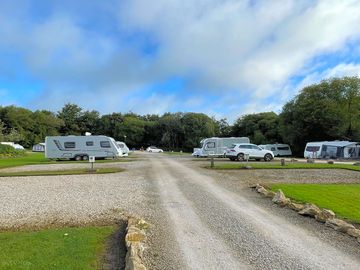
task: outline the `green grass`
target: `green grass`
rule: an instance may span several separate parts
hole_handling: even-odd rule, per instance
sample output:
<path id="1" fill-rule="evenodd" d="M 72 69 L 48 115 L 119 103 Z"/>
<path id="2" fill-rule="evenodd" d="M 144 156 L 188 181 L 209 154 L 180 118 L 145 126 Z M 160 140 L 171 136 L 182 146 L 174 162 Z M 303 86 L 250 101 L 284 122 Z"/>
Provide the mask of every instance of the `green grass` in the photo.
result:
<path id="1" fill-rule="evenodd" d="M 105 226 L 103 227 L 70 228 L 52 229 L 30 232 L 0 232 L 0 270 L 51 270 L 99 269 L 100 260 L 106 246 L 106 239 L 117 229 L 113 226 Z"/>
<path id="2" fill-rule="evenodd" d="M 342 164 L 312 163 L 314 164 L 308 163 L 288 163 L 284 166 L 281 166 L 280 163 L 272 163 L 274 162 L 268 163 L 248 163 L 244 162 L 240 163 L 228 163 L 216 164 L 216 160 L 214 169 L 224 170 L 233 169 L 243 169 L 243 167 L 248 165 L 252 167 L 254 169 L 344 169 L 349 170 L 360 171 L 360 166 L 357 166 L 349 164 Z"/>
<path id="3" fill-rule="evenodd" d="M 185 152 L 172 152 L 167 151 L 163 152 L 164 154 L 171 155 L 191 155 L 191 153 Z"/>
<path id="4" fill-rule="evenodd" d="M 62 175 L 73 175 L 92 174 L 106 174 L 120 172 L 124 171 L 123 169 L 117 168 L 101 168 L 95 169 L 97 170 L 93 172 L 89 172 L 89 169 L 80 168 L 78 169 L 63 170 L 43 171 L 34 171 L 14 172 L 4 173 L 0 172 L 0 177 L 5 177 L 26 176 L 41 176 Z"/>
<path id="5" fill-rule="evenodd" d="M 272 184 L 271 189 L 275 191 L 281 189 L 286 196 L 297 201 L 313 203 L 320 207 L 333 210 L 338 216 L 349 220 L 353 222 L 360 223 L 360 184 Z"/>
<path id="6" fill-rule="evenodd" d="M 5 168 L 21 166 L 28 165 L 47 164 L 51 164 L 82 163 L 88 163 L 88 161 L 56 161 L 45 158 L 44 153 L 36 153 L 28 152 L 26 156 L 21 157 L 7 158 L 0 158 L 0 169 Z M 122 162 L 126 162 L 131 161 L 131 160 L 124 158 L 120 158 L 122 159 L 115 159 L 97 160 L 96 163 L 101 163 Z"/>

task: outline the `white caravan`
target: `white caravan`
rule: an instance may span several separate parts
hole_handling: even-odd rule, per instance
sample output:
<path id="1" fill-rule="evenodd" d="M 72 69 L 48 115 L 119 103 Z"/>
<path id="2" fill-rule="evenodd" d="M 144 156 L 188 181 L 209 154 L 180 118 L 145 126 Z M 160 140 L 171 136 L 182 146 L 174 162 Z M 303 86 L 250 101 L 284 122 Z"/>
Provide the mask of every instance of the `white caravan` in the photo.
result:
<path id="1" fill-rule="evenodd" d="M 17 150 L 25 150 L 25 149 L 22 145 L 14 143 L 15 142 L 0 142 L 0 144 L 4 145 L 8 145 L 12 147 Z"/>
<path id="2" fill-rule="evenodd" d="M 130 151 L 128 147 L 125 143 L 125 142 L 116 141 L 117 144 L 120 148 L 123 154 L 123 156 L 128 156 L 128 155 Z"/>
<path id="3" fill-rule="evenodd" d="M 272 151 L 275 157 L 284 156 L 292 156 L 292 152 L 290 146 L 287 144 L 268 144 L 264 145 L 259 145 L 259 147 L 261 147 L 263 149 Z"/>
<path id="4" fill-rule="evenodd" d="M 79 161 L 80 160 L 88 160 L 90 156 L 94 156 L 98 159 L 111 158 L 116 158 L 122 156 L 122 151 L 113 138 L 105 136 L 48 136 L 45 140 L 45 157 L 51 159 L 71 159 Z"/>
<path id="5" fill-rule="evenodd" d="M 336 158 L 355 159 L 360 157 L 360 143 L 355 142 L 343 141 L 325 141 L 321 142 L 311 142 L 307 143 L 304 152 L 304 157 L 307 158 L 332 158 L 332 159 Z"/>
<path id="6" fill-rule="evenodd" d="M 213 138 L 208 138 L 201 140 L 200 145 L 201 143 L 201 148 L 194 148 L 194 151 L 192 155 L 198 157 L 207 157 L 212 155 L 214 156 L 225 157 L 227 148 L 234 144 L 243 143 L 250 143 L 250 141 L 248 137 L 231 137 L 227 138 L 211 137 Z"/>

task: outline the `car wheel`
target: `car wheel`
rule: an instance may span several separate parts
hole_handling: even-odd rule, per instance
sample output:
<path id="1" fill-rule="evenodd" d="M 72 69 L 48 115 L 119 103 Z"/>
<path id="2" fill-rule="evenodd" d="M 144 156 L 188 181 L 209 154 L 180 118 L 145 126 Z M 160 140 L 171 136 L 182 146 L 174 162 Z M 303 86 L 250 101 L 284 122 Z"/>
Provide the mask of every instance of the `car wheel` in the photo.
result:
<path id="1" fill-rule="evenodd" d="M 240 161 L 244 161 L 244 155 L 245 154 L 241 153 L 237 155 L 237 160 Z"/>
<path id="2" fill-rule="evenodd" d="M 75 161 L 81 161 L 82 159 L 82 157 L 80 156 L 75 156 L 74 160 L 75 158 Z"/>
<path id="3" fill-rule="evenodd" d="M 264 156 L 264 160 L 267 162 L 271 161 L 273 158 L 271 154 L 267 154 Z"/>
<path id="4" fill-rule="evenodd" d="M 152 150 L 149 150 L 149 152 L 152 152 Z"/>
<path id="5" fill-rule="evenodd" d="M 82 158 L 82 160 L 87 161 L 89 160 L 89 156 L 88 155 L 84 155 Z"/>

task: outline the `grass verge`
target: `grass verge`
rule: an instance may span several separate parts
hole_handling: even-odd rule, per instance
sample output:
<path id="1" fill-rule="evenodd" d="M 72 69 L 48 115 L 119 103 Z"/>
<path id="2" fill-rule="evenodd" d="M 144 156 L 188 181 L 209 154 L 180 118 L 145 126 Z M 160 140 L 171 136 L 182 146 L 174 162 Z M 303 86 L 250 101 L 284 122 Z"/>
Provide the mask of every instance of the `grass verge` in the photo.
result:
<path id="1" fill-rule="evenodd" d="M 49 229 L 40 231 L 28 232 L 0 232 L 0 270 L 21 270 L 29 269 L 46 270 L 51 269 L 55 270 L 90 269 L 99 269 L 102 255 L 105 251 L 107 238 L 116 230 L 116 226 L 106 226 L 102 227 L 68 228 L 54 229 Z"/>
<path id="2" fill-rule="evenodd" d="M 63 170 L 43 171 L 34 171 L 14 172 L 4 173 L 0 172 L 0 177 L 6 177 L 27 176 L 41 176 L 62 175 L 73 175 L 92 174 L 104 174 L 115 173 L 124 171 L 124 169 L 116 168 L 99 168 L 97 169 L 93 172 L 89 172 L 89 170 L 84 168 L 80 168 L 78 169 Z"/>
<path id="3" fill-rule="evenodd" d="M 185 152 L 172 152 L 167 151 L 163 152 L 164 154 L 169 155 L 187 155 L 187 156 L 191 155 L 191 153 Z"/>
<path id="4" fill-rule="evenodd" d="M 215 166 L 214 169 L 223 170 L 242 169 L 246 166 L 250 166 L 254 169 L 344 169 L 349 170 L 360 171 L 360 166 L 357 166 L 349 164 L 327 164 L 313 163 L 315 164 L 307 163 L 288 163 L 284 166 L 279 165 L 281 164 L 275 163 L 230 163 L 216 164 L 215 162 Z M 211 166 L 207 166 L 208 169 Z"/>
<path id="5" fill-rule="evenodd" d="M 7 158 L 0 158 L 0 169 L 27 165 L 48 164 L 52 164 L 83 163 L 88 163 L 88 161 L 56 161 L 45 158 L 44 153 L 36 153 L 28 152 L 25 156 L 21 157 Z M 125 158 L 122 158 L 118 159 L 113 159 L 97 160 L 96 163 L 101 163 L 122 162 L 128 162 L 132 160 L 130 160 Z"/>
<path id="6" fill-rule="evenodd" d="M 360 224 L 360 184 L 274 184 L 270 186 L 272 190 L 277 191 L 275 190 L 281 189 L 287 197 L 300 202 L 306 202 L 315 204 L 320 207 L 333 210 L 338 216 Z"/>

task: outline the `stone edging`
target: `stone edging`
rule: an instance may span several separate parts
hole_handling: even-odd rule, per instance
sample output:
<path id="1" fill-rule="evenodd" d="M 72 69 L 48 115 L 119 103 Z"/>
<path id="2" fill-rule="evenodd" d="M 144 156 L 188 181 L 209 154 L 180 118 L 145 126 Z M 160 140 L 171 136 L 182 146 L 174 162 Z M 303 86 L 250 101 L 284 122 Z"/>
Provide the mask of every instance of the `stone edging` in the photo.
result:
<path id="1" fill-rule="evenodd" d="M 133 218 L 132 217 L 128 219 L 127 233 L 126 231 L 125 241 L 127 250 L 125 262 L 125 270 L 146 270 L 146 268 L 142 261 L 143 252 L 145 248 L 146 235 L 146 231 L 149 227 L 148 223 L 141 219 Z"/>
<path id="2" fill-rule="evenodd" d="M 353 225 L 346 222 L 344 220 L 338 219 L 333 211 L 326 209 L 322 209 L 317 206 L 313 204 L 304 204 L 293 202 L 285 196 L 283 192 L 279 189 L 276 193 L 272 191 L 267 189 L 259 184 L 250 187 L 253 188 L 259 193 L 266 197 L 271 198 L 274 203 L 282 207 L 287 207 L 295 211 L 299 214 L 304 216 L 308 216 L 314 218 L 318 221 L 325 224 L 327 226 L 332 228 L 337 231 L 345 233 L 353 237 L 357 238 L 357 240 L 360 244 L 360 230 L 355 228 Z"/>

